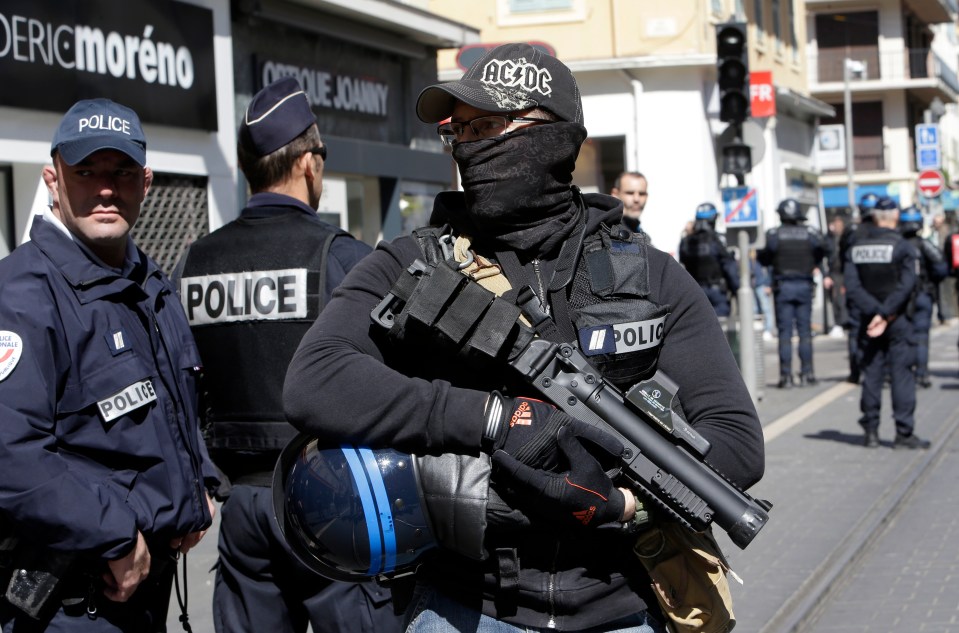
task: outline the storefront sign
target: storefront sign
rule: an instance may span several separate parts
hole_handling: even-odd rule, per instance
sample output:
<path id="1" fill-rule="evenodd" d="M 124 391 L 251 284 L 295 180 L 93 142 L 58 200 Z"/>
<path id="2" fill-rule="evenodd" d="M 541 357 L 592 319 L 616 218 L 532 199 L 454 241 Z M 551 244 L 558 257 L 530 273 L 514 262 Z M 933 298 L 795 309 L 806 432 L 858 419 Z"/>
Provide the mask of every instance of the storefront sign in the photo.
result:
<path id="1" fill-rule="evenodd" d="M 260 69 L 260 87 L 266 86 L 280 78 L 289 76 L 297 79 L 304 90 L 312 107 L 323 108 L 367 114 L 386 119 L 389 87 L 386 83 L 370 78 L 331 73 L 329 71 L 268 60 L 263 63 Z"/>
<path id="2" fill-rule="evenodd" d="M 98 97 L 110 98 L 135 110 L 143 121 L 183 127 L 217 130 L 212 10 L 172 0 L 138 0 L 134 8 L 114 0 L 5 0 L 0 6 L 0 77 L 4 77 L 4 87 L 0 92 L 0 105 L 63 112 L 79 99 Z"/>

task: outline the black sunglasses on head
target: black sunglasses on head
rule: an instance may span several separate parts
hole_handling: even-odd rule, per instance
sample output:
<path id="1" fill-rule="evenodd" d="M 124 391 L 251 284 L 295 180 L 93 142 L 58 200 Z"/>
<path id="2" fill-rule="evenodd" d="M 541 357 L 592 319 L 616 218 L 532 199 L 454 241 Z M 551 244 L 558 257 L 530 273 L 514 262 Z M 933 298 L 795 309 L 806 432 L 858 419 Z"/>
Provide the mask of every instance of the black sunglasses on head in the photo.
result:
<path id="1" fill-rule="evenodd" d="M 327 157 L 327 146 L 324 145 L 319 147 L 315 147 L 309 150 L 310 154 L 319 155 L 324 162 L 326 161 Z"/>

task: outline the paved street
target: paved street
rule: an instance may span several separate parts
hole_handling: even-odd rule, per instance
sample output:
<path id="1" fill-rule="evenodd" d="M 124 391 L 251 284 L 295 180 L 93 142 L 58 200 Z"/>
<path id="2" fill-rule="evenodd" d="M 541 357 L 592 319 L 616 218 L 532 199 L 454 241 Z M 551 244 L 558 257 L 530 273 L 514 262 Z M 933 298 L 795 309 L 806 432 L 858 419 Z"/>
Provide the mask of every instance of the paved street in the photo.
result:
<path id="1" fill-rule="evenodd" d="M 744 579 L 744 585 L 733 584 L 738 633 L 841 633 L 910 631 L 959 633 L 959 459 L 959 385 L 958 327 L 953 325 L 934 328 L 931 346 L 933 388 L 919 391 L 916 433 L 933 441 L 932 449 L 921 451 L 891 451 L 893 431 L 888 390 L 884 394 L 880 449 L 870 451 L 861 446 L 862 434 L 857 422 L 859 387 L 842 381 L 848 373 L 844 340 L 818 336 L 814 340 L 816 373 L 821 382 L 814 387 L 779 390 L 774 387 L 778 372 L 776 341 L 764 342 L 764 385 L 758 407 L 766 434 L 767 465 L 765 478 L 751 493 L 774 503 L 769 522 L 746 550 L 739 550 L 721 532 L 717 533 L 735 571 Z M 216 526 L 189 558 L 190 623 L 196 633 L 213 632 L 210 611 Z M 181 631 L 175 599 L 170 606 L 169 631 Z"/>

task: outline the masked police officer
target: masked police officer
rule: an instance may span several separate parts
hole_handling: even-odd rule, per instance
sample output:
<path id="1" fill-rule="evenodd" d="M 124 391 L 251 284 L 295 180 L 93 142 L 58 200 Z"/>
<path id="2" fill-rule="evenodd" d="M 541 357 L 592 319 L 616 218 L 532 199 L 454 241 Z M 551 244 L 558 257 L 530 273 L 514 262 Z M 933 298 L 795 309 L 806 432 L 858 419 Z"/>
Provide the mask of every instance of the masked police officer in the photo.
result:
<path id="1" fill-rule="evenodd" d="M 919 253 L 919 267 L 917 287 L 914 297 L 914 308 L 911 320 L 914 326 L 917 348 L 917 357 L 915 373 L 917 386 L 928 389 L 931 385 L 928 371 L 929 355 L 929 340 L 932 321 L 933 306 L 937 304 L 939 283 L 948 276 L 948 267 L 940 249 L 919 235 L 923 225 L 923 218 L 920 210 L 913 205 L 902 210 L 900 214 L 898 230 Z"/>
<path id="2" fill-rule="evenodd" d="M 848 251 L 858 238 L 873 227 L 873 214 L 880 197 L 873 193 L 866 193 L 860 199 L 858 207 L 858 222 L 849 223 L 844 229 L 840 236 L 838 248 L 838 260 L 843 268 L 847 259 Z M 860 322 L 860 317 L 856 307 L 845 290 L 845 296 L 847 320 L 844 326 L 847 331 L 847 348 L 850 371 L 847 381 L 856 384 L 860 383 L 861 375 L 859 363 L 860 354 L 858 344 L 858 334 Z M 883 206 L 888 207 L 895 204 L 891 199 L 887 198 L 883 202 Z"/>
<path id="3" fill-rule="evenodd" d="M 895 230 L 900 211 L 880 202 L 873 211 L 873 224 L 860 234 L 848 251 L 844 273 L 849 300 L 860 316 L 859 336 L 860 364 L 862 374 L 861 417 L 860 424 L 865 430 L 865 446 L 872 449 L 879 446 L 878 432 L 882 389 L 887 363 L 891 379 L 891 395 L 896 432 L 893 448 L 926 448 L 929 444 L 914 433 L 914 415 L 916 400 L 914 367 L 916 355 L 913 328 L 909 315 L 910 303 L 917 281 L 918 252 Z"/>
<path id="4" fill-rule="evenodd" d="M 287 552 L 273 520 L 270 487 L 272 471 L 279 452 L 296 431 L 285 421 L 281 399 L 283 379 L 297 344 L 346 274 L 371 248 L 342 230 L 318 219 L 317 213 L 327 152 L 306 96 L 297 81 L 287 77 L 265 87 L 253 97 L 238 129 L 238 160 L 253 194 L 238 218 L 194 243 L 181 266 L 180 294 L 204 361 L 202 417 L 210 455 L 232 484 L 223 505 L 213 609 L 215 629 L 221 633 L 246 631 L 305 632 L 309 623 L 314 631 L 391 632 L 399 629 L 386 590 L 378 586 L 329 582 L 303 567 Z"/>
<path id="5" fill-rule="evenodd" d="M 384 447 L 478 465 L 474 477 L 460 477 L 460 469 L 443 478 L 457 489 L 450 494 L 430 496 L 429 511 L 446 536 L 417 572 L 407 632 L 515 632 L 533 630 L 663 632 L 646 572 L 631 549 L 636 540 L 619 522 L 634 523 L 636 496 L 609 479 L 602 462 L 623 450 L 614 437 L 529 396 L 534 391 L 505 360 L 521 305 L 532 307 L 537 330 L 545 340 L 576 342 L 602 374 L 624 388 L 659 368 L 678 383 L 689 422 L 711 442 L 710 462 L 740 487 L 751 485 L 763 472 L 762 430 L 715 313 L 692 279 L 669 255 L 650 246 L 646 235 L 622 225 L 623 203 L 605 194 L 583 194 L 570 184 L 579 149 L 587 137 L 580 94 L 571 70 L 554 57 L 525 44 L 506 44 L 491 49 L 458 80 L 427 87 L 419 96 L 416 111 L 451 147 L 465 190 L 442 192 L 435 198 L 430 227 L 379 245 L 349 275 L 297 349 L 284 385 L 284 403 L 292 423 L 328 447 L 348 442 L 376 449 Z M 417 301 L 386 330 L 370 313 L 391 290 L 411 289 L 416 261 L 433 263 L 435 284 L 415 284 Z M 480 508 L 471 522 L 442 507 L 471 501 Z M 470 533 L 480 531 L 481 547 L 471 547 Z"/>
<path id="6" fill-rule="evenodd" d="M 730 313 L 729 293 L 735 294 L 739 289 L 740 279 L 736 261 L 727 249 L 724 237 L 715 232 L 715 227 L 718 211 L 712 203 L 703 203 L 697 207 L 692 233 L 681 239 L 679 251 L 679 260 L 704 291 L 718 317 L 728 317 Z"/>
<path id="7" fill-rule="evenodd" d="M 29 239 L 0 262 L 0 446 L 3 468 L 0 510 L 3 524 L 0 613 L 1 631 L 95 631 L 99 633 L 151 633 L 164 630 L 176 564 L 174 556 L 195 546 L 211 523 L 214 506 L 205 490 L 219 483 L 201 438 L 197 417 L 196 373 L 201 361 L 172 283 L 130 237 L 154 175 L 146 165 L 146 139 L 136 112 L 105 98 L 74 103 L 57 128 L 51 148 L 52 164 L 41 173 L 50 195 L 51 207 L 34 218 Z"/>
<path id="8" fill-rule="evenodd" d="M 778 332 L 780 369 L 779 388 L 787 388 L 793 385 L 792 364 L 792 338 L 794 326 L 799 338 L 798 351 L 800 362 L 799 385 L 812 385 L 816 383 L 813 367 L 813 351 L 811 325 L 812 303 L 814 288 L 813 273 L 828 253 L 828 245 L 821 234 L 813 228 L 804 225 L 805 211 L 797 200 L 789 198 L 781 201 L 777 208 L 782 226 L 767 231 L 765 246 L 756 254 L 760 263 L 772 267 L 776 319 Z"/>

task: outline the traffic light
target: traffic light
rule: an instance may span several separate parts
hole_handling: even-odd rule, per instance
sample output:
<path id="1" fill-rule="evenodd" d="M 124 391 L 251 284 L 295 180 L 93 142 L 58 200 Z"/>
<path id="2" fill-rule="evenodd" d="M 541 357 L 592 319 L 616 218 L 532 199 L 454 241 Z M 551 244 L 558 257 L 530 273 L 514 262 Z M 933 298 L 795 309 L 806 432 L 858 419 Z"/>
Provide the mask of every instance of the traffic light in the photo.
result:
<path id="1" fill-rule="evenodd" d="M 750 113 L 749 75 L 748 65 L 747 24 L 735 21 L 716 25 L 717 57 L 717 71 L 720 100 L 720 120 L 726 122 L 741 122 L 748 118 Z"/>

